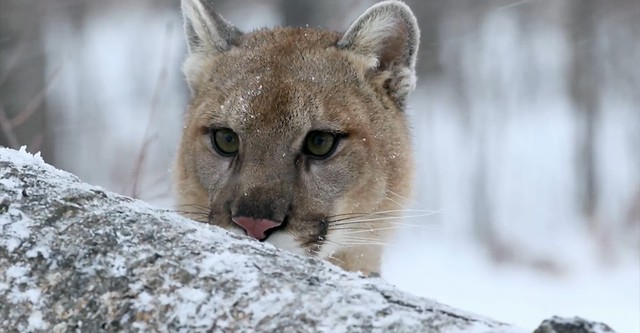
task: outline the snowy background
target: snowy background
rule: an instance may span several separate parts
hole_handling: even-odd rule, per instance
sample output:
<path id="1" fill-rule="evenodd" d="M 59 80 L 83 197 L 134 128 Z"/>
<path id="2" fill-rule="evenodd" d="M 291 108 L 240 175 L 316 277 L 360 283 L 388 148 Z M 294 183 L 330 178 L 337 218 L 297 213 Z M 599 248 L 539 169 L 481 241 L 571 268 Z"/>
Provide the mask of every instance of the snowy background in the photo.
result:
<path id="1" fill-rule="evenodd" d="M 440 212 L 427 218 L 410 219 L 389 246 L 382 275 L 402 289 L 471 311 L 531 328 L 550 315 L 581 316 L 606 322 L 619 332 L 640 332 L 640 3 L 636 0 L 407 0 L 418 17 L 423 32 L 418 71 L 420 80 L 410 104 L 419 166 L 414 206 Z M 0 0 L 0 145 L 14 147 L 25 144 L 33 152 L 41 150 L 46 161 L 80 176 L 84 181 L 163 206 L 171 205 L 170 175 L 188 92 L 179 68 L 186 52 L 178 0 L 93 1 L 85 0 Z M 372 1 L 253 0 L 216 1 L 219 12 L 243 30 L 280 24 L 345 29 Z"/>

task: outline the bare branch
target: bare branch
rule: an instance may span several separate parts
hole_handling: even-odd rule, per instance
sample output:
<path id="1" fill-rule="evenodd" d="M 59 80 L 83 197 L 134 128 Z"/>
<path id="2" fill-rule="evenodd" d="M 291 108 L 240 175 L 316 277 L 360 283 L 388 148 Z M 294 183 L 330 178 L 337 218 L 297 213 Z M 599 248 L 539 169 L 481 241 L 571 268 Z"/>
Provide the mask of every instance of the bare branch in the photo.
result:
<path id="1" fill-rule="evenodd" d="M 42 104 L 51 88 L 61 72 L 64 66 L 69 59 L 67 59 L 56 68 L 45 82 L 45 84 L 41 90 L 32 98 L 22 111 L 21 111 L 10 120 L 12 128 L 14 128 L 22 124 L 28 120 L 38 109 Z"/>

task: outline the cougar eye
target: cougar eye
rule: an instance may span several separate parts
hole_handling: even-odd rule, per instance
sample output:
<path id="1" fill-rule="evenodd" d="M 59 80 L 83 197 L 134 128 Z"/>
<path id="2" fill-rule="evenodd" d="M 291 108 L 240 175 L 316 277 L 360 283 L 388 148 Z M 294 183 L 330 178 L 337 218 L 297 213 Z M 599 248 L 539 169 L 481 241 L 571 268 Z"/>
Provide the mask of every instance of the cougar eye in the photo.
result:
<path id="1" fill-rule="evenodd" d="M 238 151 L 239 147 L 239 138 L 235 132 L 228 128 L 213 129 L 211 133 L 211 138 L 213 146 L 218 153 L 223 156 L 231 156 L 235 155 Z"/>
<path id="2" fill-rule="evenodd" d="M 303 152 L 312 158 L 321 159 L 327 158 L 334 151 L 338 141 L 336 134 L 330 132 L 318 131 L 312 131 L 306 136 Z"/>

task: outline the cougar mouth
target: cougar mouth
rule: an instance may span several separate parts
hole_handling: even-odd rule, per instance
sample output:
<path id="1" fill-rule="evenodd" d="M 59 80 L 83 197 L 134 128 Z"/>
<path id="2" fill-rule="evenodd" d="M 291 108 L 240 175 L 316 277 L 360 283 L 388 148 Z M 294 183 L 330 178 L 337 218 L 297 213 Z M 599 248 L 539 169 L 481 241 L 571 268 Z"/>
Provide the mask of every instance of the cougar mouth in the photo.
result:
<path id="1" fill-rule="evenodd" d="M 263 242 L 269 239 L 270 236 L 277 232 L 281 231 L 285 231 L 289 223 L 289 218 L 287 215 L 279 225 L 269 229 L 265 230 L 265 238 L 259 241 Z"/>
<path id="2" fill-rule="evenodd" d="M 317 232 L 308 236 L 301 242 L 301 246 L 306 248 L 310 248 L 317 247 L 318 250 L 326 240 L 328 232 L 328 223 L 324 217 L 318 221 L 319 228 Z"/>

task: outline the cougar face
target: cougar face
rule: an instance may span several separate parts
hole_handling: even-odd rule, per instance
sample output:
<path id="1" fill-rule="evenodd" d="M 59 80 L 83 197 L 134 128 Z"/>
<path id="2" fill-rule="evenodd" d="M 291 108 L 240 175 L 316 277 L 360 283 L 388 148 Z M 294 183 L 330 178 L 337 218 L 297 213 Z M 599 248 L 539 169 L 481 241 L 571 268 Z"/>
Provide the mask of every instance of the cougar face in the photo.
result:
<path id="1" fill-rule="evenodd" d="M 377 4 L 364 13 L 344 34 L 307 28 L 281 28 L 244 34 L 217 14 L 206 0 L 182 0 L 189 51 L 184 70 L 192 95 L 187 114 L 175 170 L 178 210 L 199 221 L 214 224 L 297 253 L 319 256 L 350 270 L 360 270 L 366 273 L 378 271 L 382 241 L 390 218 L 375 220 L 387 212 L 401 209 L 401 201 L 409 195 L 412 169 L 410 134 L 404 109 L 406 97 L 415 83 L 414 68 L 418 37 L 418 29 L 412 12 L 400 1 L 389 1 Z"/>

